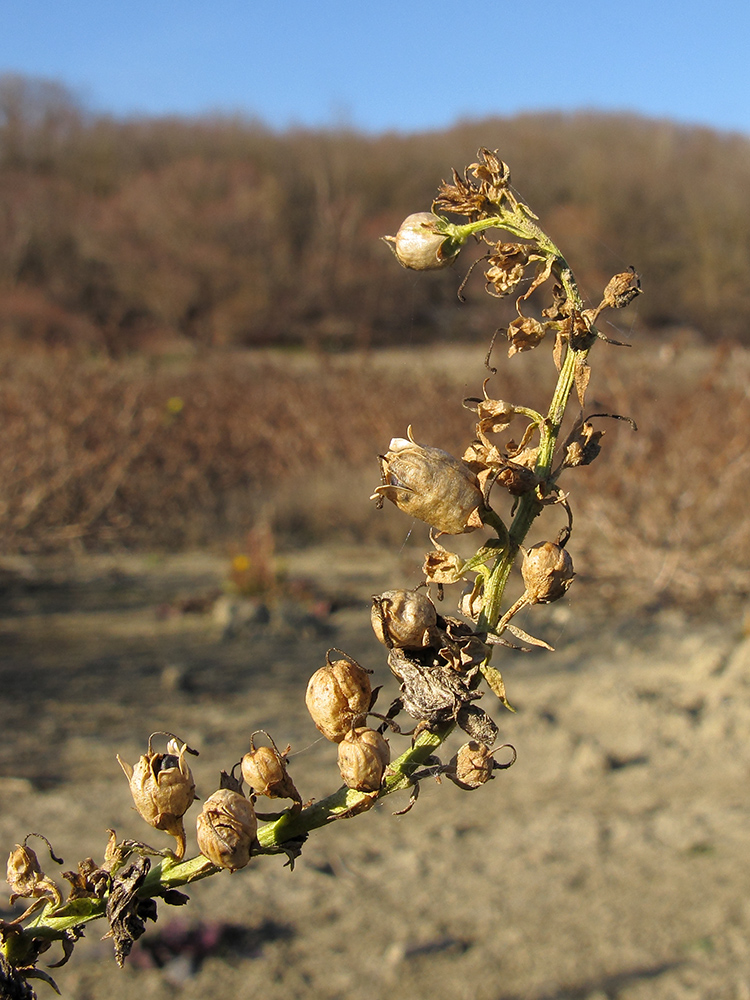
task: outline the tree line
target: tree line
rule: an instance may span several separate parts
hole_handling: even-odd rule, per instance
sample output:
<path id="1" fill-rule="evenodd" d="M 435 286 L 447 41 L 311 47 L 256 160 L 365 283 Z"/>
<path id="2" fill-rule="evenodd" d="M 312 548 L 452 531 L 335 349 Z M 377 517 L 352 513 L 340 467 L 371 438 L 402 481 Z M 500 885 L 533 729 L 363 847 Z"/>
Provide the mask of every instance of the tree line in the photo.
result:
<path id="1" fill-rule="evenodd" d="M 238 117 L 116 119 L 87 112 L 62 85 L 6 75 L 0 83 L 0 342 L 6 346 L 62 344 L 117 356 L 183 340 L 201 347 L 305 346 L 323 349 L 482 338 L 512 317 L 514 305 L 485 297 L 479 267 L 467 285 L 463 305 L 456 294 L 467 269 L 463 254 L 453 274 L 415 274 L 399 269 L 379 237 L 395 231 L 404 215 L 429 208 L 439 180 L 472 162 L 480 145 L 495 149 L 511 165 L 514 183 L 565 251 L 593 302 L 611 275 L 633 263 L 641 274 L 646 293 L 622 320 L 655 329 L 689 325 L 709 340 L 750 340 L 750 138 L 629 115 L 533 114 L 460 123 L 444 131 L 370 136 L 346 129 L 274 131 L 262 123 Z"/>

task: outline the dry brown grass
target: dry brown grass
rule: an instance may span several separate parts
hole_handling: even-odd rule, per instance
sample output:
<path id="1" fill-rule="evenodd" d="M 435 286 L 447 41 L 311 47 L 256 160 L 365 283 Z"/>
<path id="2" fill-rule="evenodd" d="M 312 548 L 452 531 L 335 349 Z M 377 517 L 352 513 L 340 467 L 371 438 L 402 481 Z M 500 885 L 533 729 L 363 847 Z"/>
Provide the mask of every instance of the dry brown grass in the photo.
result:
<path id="1" fill-rule="evenodd" d="M 280 546 L 340 539 L 402 543 L 410 527 L 394 509 L 378 513 L 366 499 L 378 480 L 376 455 L 411 422 L 417 439 L 458 452 L 472 432 L 472 415 L 460 407 L 461 398 L 481 392 L 481 351 L 427 348 L 420 351 L 321 358 L 306 354 L 215 354 L 180 362 L 85 360 L 68 355 L 5 358 L 0 365 L 3 390 L 0 408 L 5 443 L 0 454 L 0 533 L 5 553 L 51 551 L 68 547 L 173 549 L 241 538 L 254 523 L 270 522 Z M 602 345 L 595 350 L 588 412 L 609 411 L 635 417 L 639 431 L 606 420 L 603 454 L 590 468 L 571 471 L 562 484 L 570 493 L 576 518 L 575 557 L 582 580 L 593 579 L 601 596 L 643 606 L 670 603 L 723 613 L 750 593 L 750 523 L 744 515 L 750 479 L 750 403 L 746 389 L 750 352 L 743 349 L 673 348 L 619 350 Z M 543 407 L 554 375 L 548 358 L 526 356 L 502 363 L 490 391 L 514 402 Z M 412 534 L 421 546 L 427 538 L 421 523 Z"/>

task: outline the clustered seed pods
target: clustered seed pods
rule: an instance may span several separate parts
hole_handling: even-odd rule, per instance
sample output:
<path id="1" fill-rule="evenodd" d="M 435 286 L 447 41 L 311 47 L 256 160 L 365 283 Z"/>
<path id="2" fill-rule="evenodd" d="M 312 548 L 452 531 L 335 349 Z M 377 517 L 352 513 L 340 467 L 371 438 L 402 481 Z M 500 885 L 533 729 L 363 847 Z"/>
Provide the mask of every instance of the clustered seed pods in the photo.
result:
<path id="1" fill-rule="evenodd" d="M 128 779 L 135 806 L 142 818 L 154 828 L 168 833 L 177 840 L 176 857 L 183 858 L 185 850 L 185 832 L 182 818 L 196 797 L 194 780 L 185 758 L 186 753 L 198 753 L 171 736 L 167 744 L 167 753 L 153 752 L 152 741 L 156 733 L 149 738 L 147 751 L 133 767 L 117 755 L 117 759 Z"/>
<path id="2" fill-rule="evenodd" d="M 202 854 L 215 865 L 233 871 L 245 867 L 249 862 L 257 831 L 257 820 L 252 802 L 239 792 L 229 788 L 220 788 L 206 800 L 196 822 L 196 827 L 198 846 Z"/>
<path id="3" fill-rule="evenodd" d="M 308 684 L 306 695 L 307 708 L 318 730 L 330 741 L 339 743 L 356 722 L 364 717 L 371 707 L 372 693 L 368 672 L 354 660 L 344 655 L 336 660 L 331 660 L 331 653 L 339 651 L 329 650 L 326 657 L 326 664 L 314 673 Z"/>
<path id="4" fill-rule="evenodd" d="M 451 534 L 463 534 L 483 525 L 481 513 L 485 510 L 484 499 L 476 477 L 465 464 L 443 450 L 418 444 L 412 439 L 410 427 L 407 438 L 392 438 L 387 454 L 380 457 L 383 484 L 377 488 L 371 498 L 382 502 L 382 498 L 388 499 L 404 512 L 425 522 L 440 532 Z"/>

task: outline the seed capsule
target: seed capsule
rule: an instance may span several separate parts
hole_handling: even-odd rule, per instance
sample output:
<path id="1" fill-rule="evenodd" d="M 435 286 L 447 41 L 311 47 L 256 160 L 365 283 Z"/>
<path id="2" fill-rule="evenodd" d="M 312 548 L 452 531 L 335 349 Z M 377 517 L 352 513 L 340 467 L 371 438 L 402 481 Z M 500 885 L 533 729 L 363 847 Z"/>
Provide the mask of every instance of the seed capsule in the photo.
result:
<path id="1" fill-rule="evenodd" d="M 416 649 L 432 645 L 432 640 L 435 634 L 437 615 L 436 609 L 427 595 L 420 591 L 390 590 L 373 598 L 373 606 L 371 610 L 371 620 L 373 629 L 380 642 L 390 648 Z"/>
<path id="2" fill-rule="evenodd" d="M 255 842 L 257 827 L 257 820 L 252 802 L 240 793 L 226 788 L 220 788 L 206 800 L 196 823 L 198 847 L 202 854 L 215 865 L 233 871 L 245 867 L 249 862 L 252 848 Z"/>
<path id="3" fill-rule="evenodd" d="M 568 552 L 557 543 L 547 541 L 533 546 L 524 552 L 521 571 L 526 588 L 527 603 L 551 603 L 561 598 L 570 586 L 575 575 L 572 560 Z"/>
<path id="4" fill-rule="evenodd" d="M 31 897 L 35 898 L 50 897 L 56 906 L 62 902 L 62 897 L 58 886 L 42 872 L 36 853 L 25 845 L 17 844 L 14 850 L 10 853 L 7 865 L 7 881 L 11 891 L 10 901 L 11 905 L 16 899 Z"/>
<path id="5" fill-rule="evenodd" d="M 485 508 L 484 499 L 475 475 L 465 464 L 441 449 L 419 445 L 413 439 L 408 428 L 409 439 L 395 438 L 391 440 L 388 453 L 380 458 L 384 484 L 376 488 L 371 499 L 387 498 L 404 512 L 425 522 L 440 531 L 449 534 L 460 534 L 473 530 L 482 524 L 480 513 Z"/>
<path id="6" fill-rule="evenodd" d="M 439 231 L 440 226 L 445 222 L 432 212 L 420 212 L 409 215 L 401 225 L 395 237 L 385 236 L 384 240 L 388 243 L 399 261 L 406 268 L 423 271 L 442 268 L 449 264 L 458 254 L 461 244 L 452 241 L 446 234 Z"/>
<path id="7" fill-rule="evenodd" d="M 335 650 L 328 650 L 327 663 L 313 674 L 308 684 L 306 695 L 306 705 L 317 728 L 327 739 L 339 743 L 357 720 L 364 717 L 369 710 L 372 696 L 368 672 L 352 659 L 344 658 L 331 661 L 330 654 Z"/>
<path id="8" fill-rule="evenodd" d="M 388 743 L 381 734 L 374 730 L 364 727 L 360 727 L 349 731 L 339 743 L 338 756 L 338 764 L 342 779 L 349 788 L 365 792 L 376 792 L 380 787 L 385 769 L 390 762 L 390 749 Z"/>
<path id="9" fill-rule="evenodd" d="M 290 798 L 301 803 L 301 797 L 287 771 L 287 754 L 290 748 L 282 755 L 275 746 L 260 746 L 256 748 L 251 737 L 251 750 L 243 756 L 241 763 L 242 776 L 254 793 L 271 798 Z"/>
<path id="10" fill-rule="evenodd" d="M 185 835 L 182 817 L 195 799 L 195 785 L 192 774 L 185 760 L 186 753 L 197 753 L 173 737 L 167 742 L 167 753 L 155 753 L 152 749 L 153 734 L 149 739 L 147 755 L 142 755 L 134 768 L 117 755 L 117 759 L 128 779 L 135 806 L 142 818 L 154 828 L 167 832 L 177 839 L 176 857 L 183 858 L 185 849 Z"/>
<path id="11" fill-rule="evenodd" d="M 446 774 L 455 784 L 466 790 L 474 789 L 485 783 L 493 777 L 493 771 L 495 767 L 495 761 L 489 748 L 482 743 L 473 740 L 461 746 L 450 762 Z"/>

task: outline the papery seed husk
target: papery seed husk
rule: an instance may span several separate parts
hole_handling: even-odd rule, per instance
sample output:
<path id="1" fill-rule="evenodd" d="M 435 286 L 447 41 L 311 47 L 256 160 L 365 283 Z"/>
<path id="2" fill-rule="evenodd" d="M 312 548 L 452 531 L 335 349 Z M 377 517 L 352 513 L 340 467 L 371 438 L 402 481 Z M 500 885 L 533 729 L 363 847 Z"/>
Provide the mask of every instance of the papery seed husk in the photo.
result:
<path id="1" fill-rule="evenodd" d="M 11 891 L 10 900 L 11 904 L 18 898 L 35 897 L 33 898 L 51 897 L 56 903 L 60 903 L 62 898 L 60 891 L 56 884 L 44 874 L 40 866 L 36 852 L 24 845 L 16 845 L 14 850 L 10 852 L 6 873 L 7 881 Z"/>
<path id="2" fill-rule="evenodd" d="M 369 709 L 372 695 L 368 673 L 356 661 L 342 658 L 328 663 L 315 672 L 309 681 L 306 693 L 306 705 L 317 728 L 328 739 L 337 743 L 341 741 L 357 719 L 364 717 Z"/>
<path id="3" fill-rule="evenodd" d="M 200 852 L 215 865 L 233 871 L 245 867 L 249 862 L 257 831 L 257 820 L 252 802 L 240 793 L 223 787 L 213 793 L 205 802 L 196 822 L 197 841 Z"/>
<path id="4" fill-rule="evenodd" d="M 371 613 L 371 621 L 373 629 L 379 641 L 390 648 L 394 646 L 402 648 L 421 648 L 430 645 L 437 620 L 437 611 L 428 596 L 420 591 L 398 590 L 389 590 L 374 598 Z"/>
<path id="5" fill-rule="evenodd" d="M 338 764 L 342 779 L 349 788 L 365 792 L 374 792 L 380 788 L 384 771 L 390 761 L 390 747 L 384 737 L 375 730 L 364 727 L 359 727 L 349 732 L 339 744 L 338 755 Z"/>
<path id="6" fill-rule="evenodd" d="M 187 744 L 180 744 L 170 739 L 167 754 L 150 752 L 142 756 L 133 768 L 117 754 L 117 759 L 128 779 L 136 810 L 148 824 L 173 836 L 177 841 L 176 855 L 181 858 L 185 849 L 185 832 L 182 818 L 196 797 L 194 779 L 185 759 Z"/>
<path id="7" fill-rule="evenodd" d="M 464 463 L 441 449 L 419 445 L 411 439 L 395 438 L 390 441 L 389 450 L 382 459 L 383 474 L 387 482 L 376 489 L 373 498 L 385 497 L 406 513 L 423 521 L 439 531 L 449 534 L 462 534 L 481 526 L 481 511 L 485 509 L 484 499 L 476 477 Z"/>
<path id="8" fill-rule="evenodd" d="M 534 545 L 524 552 L 521 570 L 526 588 L 526 595 L 530 603 L 551 603 L 561 598 L 569 588 L 575 575 L 572 560 L 567 550 L 556 543 L 548 541 Z"/>
<path id="9" fill-rule="evenodd" d="M 461 746 L 449 763 L 450 770 L 446 771 L 447 776 L 458 786 L 467 790 L 474 790 L 492 778 L 495 762 L 489 748 L 485 744 L 472 740 Z"/>
<path id="10" fill-rule="evenodd" d="M 445 234 L 439 232 L 437 228 L 441 221 L 439 217 L 429 211 L 410 214 L 401 225 L 395 237 L 385 237 L 403 267 L 421 271 L 439 269 L 449 265 L 461 247 L 453 245 Z"/>
<path id="11" fill-rule="evenodd" d="M 286 769 L 286 758 L 271 747 L 261 746 L 244 755 L 241 762 L 242 777 L 256 794 L 272 798 L 290 798 L 300 801 L 300 796 Z"/>

